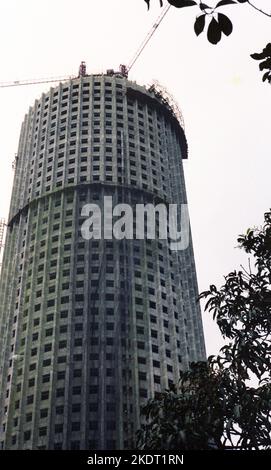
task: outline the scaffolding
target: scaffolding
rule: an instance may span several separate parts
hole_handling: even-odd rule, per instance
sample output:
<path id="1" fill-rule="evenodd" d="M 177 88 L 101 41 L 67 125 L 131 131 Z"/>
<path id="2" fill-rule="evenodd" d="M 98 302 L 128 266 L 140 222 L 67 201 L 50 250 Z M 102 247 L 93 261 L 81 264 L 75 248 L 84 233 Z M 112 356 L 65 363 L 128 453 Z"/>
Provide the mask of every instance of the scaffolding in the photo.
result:
<path id="1" fill-rule="evenodd" d="M 5 220 L 4 218 L 0 218 L 0 269 L 1 271 L 2 263 L 2 250 L 4 247 L 4 237 L 5 229 L 6 225 Z"/>
<path id="2" fill-rule="evenodd" d="M 81 61 L 79 68 L 78 76 L 81 77 L 85 77 L 87 75 L 86 68 L 86 63 L 85 61 Z"/>
<path id="3" fill-rule="evenodd" d="M 15 171 L 17 166 L 18 158 L 17 152 L 14 157 L 14 159 L 12 163 L 12 170 L 13 170 Z"/>
<path id="4" fill-rule="evenodd" d="M 166 87 L 160 84 L 157 80 L 153 80 L 153 81 L 148 90 L 150 93 L 154 93 L 155 97 L 162 101 L 165 106 L 170 110 L 177 119 L 179 123 L 183 130 L 185 129 L 185 125 L 184 120 L 182 113 L 178 104 L 174 98 L 166 88 Z"/>

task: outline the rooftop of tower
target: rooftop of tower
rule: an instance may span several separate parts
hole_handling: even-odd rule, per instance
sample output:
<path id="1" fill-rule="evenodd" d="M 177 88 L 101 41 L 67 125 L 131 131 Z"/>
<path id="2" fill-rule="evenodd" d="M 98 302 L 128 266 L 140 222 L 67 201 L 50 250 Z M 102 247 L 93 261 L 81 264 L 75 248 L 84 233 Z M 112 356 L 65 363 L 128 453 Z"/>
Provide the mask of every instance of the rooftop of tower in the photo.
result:
<path id="1" fill-rule="evenodd" d="M 157 80 L 153 80 L 151 84 L 147 85 L 142 85 L 133 80 L 129 80 L 128 75 L 128 68 L 124 65 L 120 65 L 118 71 L 112 68 L 108 69 L 104 72 L 99 72 L 87 73 L 86 63 L 83 60 L 80 64 L 78 74 L 72 76 L 55 79 L 51 79 L 34 82 L 37 83 L 59 82 L 55 86 L 51 87 L 51 90 L 56 88 L 65 86 L 66 84 L 83 81 L 88 78 L 93 77 L 107 77 L 124 80 L 126 83 L 126 91 L 127 97 L 140 101 L 144 104 L 149 104 L 155 109 L 159 110 L 172 124 L 176 131 L 182 150 L 183 159 L 188 159 L 188 149 L 185 132 L 184 120 L 180 109 L 176 101 L 166 88 L 160 84 Z M 50 93 L 50 89 L 47 91 L 41 95 L 47 97 Z"/>
<path id="2" fill-rule="evenodd" d="M 169 110 L 170 113 L 172 113 L 179 123 L 182 129 L 184 130 L 184 121 L 183 116 L 178 104 L 174 98 L 165 87 L 160 84 L 156 79 L 148 86 L 143 86 L 144 90 L 149 93 L 152 97 L 154 97 Z M 86 68 L 86 64 L 83 60 L 79 67 L 78 78 L 92 75 L 97 76 L 115 76 L 119 78 L 124 78 L 128 79 L 128 68 L 122 64 L 119 66 L 119 70 L 115 71 L 114 69 L 107 69 L 105 73 L 95 74 L 87 74 Z M 132 81 L 136 85 L 138 85 L 136 81 Z"/>

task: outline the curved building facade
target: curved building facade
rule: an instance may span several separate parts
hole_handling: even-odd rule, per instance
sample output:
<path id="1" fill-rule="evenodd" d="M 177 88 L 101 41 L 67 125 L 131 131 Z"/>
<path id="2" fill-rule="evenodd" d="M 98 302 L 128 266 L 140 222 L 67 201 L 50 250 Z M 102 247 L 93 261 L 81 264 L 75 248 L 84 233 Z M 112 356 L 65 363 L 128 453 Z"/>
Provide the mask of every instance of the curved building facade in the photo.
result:
<path id="1" fill-rule="evenodd" d="M 81 228 L 85 219 L 81 208 L 90 203 L 98 205 L 104 217 L 104 196 L 112 198 L 113 203 L 138 204 L 187 204 L 182 160 L 187 158 L 187 146 L 184 131 L 169 103 L 153 89 L 147 90 L 117 72 L 103 75 L 80 76 L 51 89 L 33 104 L 23 122 L 20 137 L 0 284 L 0 444 L 3 449 L 111 449 L 133 448 L 135 432 L 140 424 L 140 406 L 149 398 L 178 380 L 180 370 L 187 367 L 189 362 L 205 358 L 205 351 L 192 243 L 185 250 L 171 251 L 168 239 L 146 239 L 118 240 L 108 237 L 87 240 L 82 237 Z"/>

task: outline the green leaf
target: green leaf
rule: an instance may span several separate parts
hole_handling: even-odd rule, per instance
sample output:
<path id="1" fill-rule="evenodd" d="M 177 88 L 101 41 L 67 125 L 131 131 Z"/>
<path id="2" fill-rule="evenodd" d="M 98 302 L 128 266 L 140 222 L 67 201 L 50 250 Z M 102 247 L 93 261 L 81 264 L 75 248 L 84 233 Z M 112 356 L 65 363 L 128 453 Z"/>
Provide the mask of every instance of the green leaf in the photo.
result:
<path id="1" fill-rule="evenodd" d="M 143 0 L 147 3 L 147 7 L 149 11 L 150 5 L 150 0 Z M 163 5 L 163 0 L 159 0 L 160 2 L 160 7 L 164 6 Z"/>
<path id="2" fill-rule="evenodd" d="M 207 361 L 189 363 L 188 369 L 180 371 L 180 379 L 175 388 L 162 393 L 153 400 L 148 401 L 148 408 L 142 408 L 147 421 L 137 434 L 137 442 L 142 450 L 159 449 L 172 450 L 180 447 L 186 450 L 224 448 L 228 438 L 231 448 L 238 450 L 250 450 L 252 445 L 257 449 L 270 447 L 270 433 L 271 429 L 270 416 L 271 391 L 270 380 L 267 373 L 270 369 L 271 293 L 270 289 L 271 269 L 271 210 L 264 215 L 264 224 L 262 228 L 249 229 L 246 235 L 239 236 L 239 240 L 243 241 L 243 248 L 253 255 L 256 266 L 253 272 L 234 271 L 225 276 L 225 284 L 219 289 L 211 285 L 210 290 L 202 293 L 199 298 L 207 298 L 210 314 L 214 309 L 217 323 L 224 337 L 230 340 L 220 350 L 218 356 L 210 356 Z M 260 387 L 249 387 L 248 380 L 254 373 L 258 379 Z M 271 80 L 271 71 L 263 73 L 267 80 Z"/>
<path id="3" fill-rule="evenodd" d="M 147 7 L 149 11 L 150 5 L 150 0 L 143 0 L 147 3 Z"/>
<path id="4" fill-rule="evenodd" d="M 203 14 L 198 17 L 197 17 L 194 25 L 194 29 L 195 33 L 197 36 L 202 33 L 203 29 L 204 30 L 205 23 L 205 19 L 206 15 L 204 14 Z"/>
<path id="5" fill-rule="evenodd" d="M 266 57 L 269 56 L 271 56 L 271 43 L 268 43 L 264 49 L 263 48 L 263 52 L 264 52 Z"/>
<path id="6" fill-rule="evenodd" d="M 210 292 L 212 293 L 216 293 L 217 291 L 217 289 L 215 285 L 210 285 Z"/>
<path id="7" fill-rule="evenodd" d="M 201 10 L 212 9 L 212 7 L 210 7 L 206 4 L 204 3 L 200 3 L 199 6 Z"/>
<path id="8" fill-rule="evenodd" d="M 197 2 L 192 0 L 168 0 L 168 3 L 177 8 L 179 8 L 191 6 L 197 5 Z"/>
<path id="9" fill-rule="evenodd" d="M 265 69 L 271 69 L 271 58 L 269 58 L 259 64 L 259 68 L 261 71 Z"/>
<path id="10" fill-rule="evenodd" d="M 222 32 L 227 36 L 228 36 L 232 33 L 233 27 L 231 20 L 225 15 L 220 13 L 218 13 L 218 21 Z"/>
<path id="11" fill-rule="evenodd" d="M 267 73 L 266 71 L 262 78 L 262 80 L 263 82 L 269 79 L 269 82 L 271 78 L 271 74 L 268 70 Z"/>
<path id="12" fill-rule="evenodd" d="M 265 52 L 260 52 L 262 53 L 256 53 L 249 55 L 255 60 L 261 60 L 265 58 L 267 56 L 263 53 Z"/>
<path id="13" fill-rule="evenodd" d="M 221 39 L 222 31 L 221 33 L 221 28 L 219 24 L 214 17 L 212 19 L 209 25 L 207 35 L 208 41 L 213 44 L 217 44 Z"/>
<path id="14" fill-rule="evenodd" d="M 215 8 L 226 5 L 232 4 L 236 4 L 236 1 L 232 0 L 222 0 L 218 2 Z"/>

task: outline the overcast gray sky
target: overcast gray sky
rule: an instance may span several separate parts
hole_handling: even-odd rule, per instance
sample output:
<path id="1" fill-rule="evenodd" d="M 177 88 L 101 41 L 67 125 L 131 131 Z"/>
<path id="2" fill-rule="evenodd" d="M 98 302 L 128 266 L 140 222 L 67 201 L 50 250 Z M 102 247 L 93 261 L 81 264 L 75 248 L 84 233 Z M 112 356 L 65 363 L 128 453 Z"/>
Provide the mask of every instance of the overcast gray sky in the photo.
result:
<path id="1" fill-rule="evenodd" d="M 257 62 L 250 58 L 250 53 L 259 52 L 271 39 L 271 19 L 256 12 L 246 5 L 232 5 L 220 10 L 231 17 L 234 27 L 233 34 L 214 47 L 208 42 L 204 33 L 197 38 L 192 30 L 196 12 L 195 8 L 171 9 L 132 71 L 130 78 L 141 84 L 147 84 L 156 79 L 174 95 L 183 112 L 189 148 L 189 159 L 184 162 L 195 254 L 200 292 L 213 283 L 220 285 L 223 281 L 223 276 L 247 260 L 236 246 L 237 235 L 252 226 L 262 223 L 264 213 L 271 205 L 271 155 L 270 144 L 271 130 L 270 107 L 271 86 L 262 84 Z M 0 5 L 1 81 L 70 75 L 76 74 L 81 60 L 86 60 L 88 73 L 102 72 L 109 68 L 117 68 L 120 63 L 128 63 L 161 11 L 158 0 L 151 0 L 152 7 L 148 13 L 144 0 L 23 0 L 2 1 Z M 13 176 L 11 166 L 18 143 L 21 122 L 29 107 L 50 84 L 0 89 L 0 217 L 7 217 Z M 209 314 L 203 314 L 208 353 L 215 353 L 221 341 Z M 255 4 L 271 13 L 271 0 L 254 0 Z M 213 5 L 218 2 L 209 0 L 208 4 Z"/>

